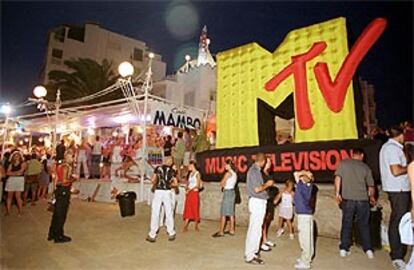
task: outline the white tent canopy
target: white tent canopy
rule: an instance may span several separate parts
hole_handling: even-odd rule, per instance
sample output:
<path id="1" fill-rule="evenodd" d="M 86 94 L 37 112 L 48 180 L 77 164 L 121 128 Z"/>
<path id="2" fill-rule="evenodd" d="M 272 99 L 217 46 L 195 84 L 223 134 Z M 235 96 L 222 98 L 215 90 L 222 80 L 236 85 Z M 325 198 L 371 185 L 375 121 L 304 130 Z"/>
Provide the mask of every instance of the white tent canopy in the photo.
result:
<path id="1" fill-rule="evenodd" d="M 141 100 L 142 96 L 138 96 L 136 103 L 138 105 L 140 113 L 138 115 L 131 110 L 130 102 L 129 104 L 126 99 L 121 99 L 97 104 L 66 108 L 61 109 L 59 113 L 57 127 L 57 132 L 60 133 L 82 129 L 108 127 L 117 127 L 123 125 L 142 125 L 146 119 L 148 125 L 153 125 L 174 126 L 183 128 L 187 127 L 192 128 L 198 128 L 205 117 L 207 112 L 196 108 L 175 104 L 162 98 L 155 96 L 149 96 L 148 103 L 148 112 L 146 116 L 143 115 L 144 100 Z M 56 119 L 53 110 L 48 115 L 44 112 L 27 115 L 18 116 L 17 119 L 24 127 L 28 131 L 32 131 L 49 133 L 55 128 Z"/>

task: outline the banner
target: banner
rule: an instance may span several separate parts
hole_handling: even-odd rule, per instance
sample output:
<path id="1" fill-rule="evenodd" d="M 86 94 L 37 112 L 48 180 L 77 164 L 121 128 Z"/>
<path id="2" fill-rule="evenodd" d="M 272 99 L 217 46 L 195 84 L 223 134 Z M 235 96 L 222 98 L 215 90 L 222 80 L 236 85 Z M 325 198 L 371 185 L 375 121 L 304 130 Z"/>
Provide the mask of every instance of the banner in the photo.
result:
<path id="1" fill-rule="evenodd" d="M 238 177 L 238 181 L 245 182 L 247 171 L 250 165 L 254 162 L 254 158 L 257 153 L 262 152 L 266 154 L 272 161 L 272 172 L 277 182 L 284 182 L 289 179 L 293 178 L 292 172 L 305 169 L 312 171 L 315 177 L 316 183 L 333 183 L 334 172 L 339 164 L 341 160 L 350 158 L 352 153 L 352 148 L 362 148 L 365 153 L 365 161 L 372 171 L 374 179 L 379 182 L 379 170 L 378 157 L 381 144 L 379 141 L 362 139 L 360 140 L 352 140 L 298 143 L 273 146 L 253 147 L 234 148 L 214 150 L 198 153 L 196 157 L 203 181 L 220 181 L 225 172 L 225 161 L 231 158 L 236 167 Z"/>
<path id="2" fill-rule="evenodd" d="M 151 103 L 151 118 L 152 124 L 156 125 L 165 126 L 171 126 L 181 128 L 185 128 L 196 129 L 200 128 L 203 120 L 204 115 L 202 111 L 195 110 L 164 103 L 155 101 Z"/>

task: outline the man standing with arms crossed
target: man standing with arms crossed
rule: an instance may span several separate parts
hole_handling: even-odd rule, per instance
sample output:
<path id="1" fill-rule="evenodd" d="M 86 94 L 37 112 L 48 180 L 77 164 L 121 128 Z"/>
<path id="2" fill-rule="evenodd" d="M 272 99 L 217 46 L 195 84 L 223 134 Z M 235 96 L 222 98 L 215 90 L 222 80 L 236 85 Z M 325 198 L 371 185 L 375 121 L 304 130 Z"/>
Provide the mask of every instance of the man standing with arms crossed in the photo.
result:
<path id="1" fill-rule="evenodd" d="M 401 243 L 399 232 L 399 224 L 402 217 L 406 212 L 410 211 L 411 200 L 410 195 L 410 186 L 407 175 L 407 163 L 405 155 L 403 151 L 404 137 L 403 130 L 398 127 L 392 127 L 389 131 L 390 138 L 382 147 L 380 151 L 380 171 L 383 191 L 387 191 L 391 207 L 391 213 L 388 232 L 391 250 L 390 254 L 394 268 L 397 269 L 405 269 L 406 266 L 403 260 L 407 251 L 407 247 Z"/>
<path id="2" fill-rule="evenodd" d="M 264 153 L 258 153 L 254 164 L 249 169 L 247 173 L 247 181 L 246 179 L 247 192 L 249 199 L 248 204 L 250 216 L 245 246 L 245 259 L 246 263 L 255 264 L 264 264 L 264 262 L 256 255 L 259 250 L 262 233 L 262 227 L 266 210 L 268 194 L 265 190 L 274 184 L 274 180 L 268 180 L 265 184 L 261 171 L 266 162 L 266 157 Z"/>

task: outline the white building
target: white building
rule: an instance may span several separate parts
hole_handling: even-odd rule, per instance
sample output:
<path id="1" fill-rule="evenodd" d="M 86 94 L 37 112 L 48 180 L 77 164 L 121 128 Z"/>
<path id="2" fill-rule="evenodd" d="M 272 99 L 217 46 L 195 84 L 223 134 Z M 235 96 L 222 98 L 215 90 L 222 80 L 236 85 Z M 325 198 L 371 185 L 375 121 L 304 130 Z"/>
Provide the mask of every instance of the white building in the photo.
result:
<path id="1" fill-rule="evenodd" d="M 198 56 L 192 60 L 189 58 L 185 59 L 185 64 L 173 75 L 169 76 L 164 80 L 154 83 L 152 94 L 165 98 L 179 104 L 191 106 L 214 113 L 215 113 L 216 87 L 216 64 L 209 50 L 210 41 L 207 36 L 207 29 L 204 25 L 200 38 Z"/>
<path id="2" fill-rule="evenodd" d="M 89 58 L 101 63 L 105 59 L 112 61 L 115 73 L 119 64 L 124 61 L 130 61 L 138 72 L 144 70 L 147 63 L 149 50 L 145 42 L 141 41 L 115 33 L 105 29 L 94 23 L 87 23 L 83 26 L 77 26 L 61 25 L 53 29 L 48 32 L 47 48 L 44 66 L 42 72 L 42 79 L 44 84 L 48 84 L 48 73 L 53 70 L 59 70 L 70 71 L 64 64 L 65 60 L 81 58 Z M 152 65 L 153 71 L 153 77 L 155 81 L 165 78 L 166 72 L 166 63 L 163 62 L 160 55 L 155 54 Z"/>

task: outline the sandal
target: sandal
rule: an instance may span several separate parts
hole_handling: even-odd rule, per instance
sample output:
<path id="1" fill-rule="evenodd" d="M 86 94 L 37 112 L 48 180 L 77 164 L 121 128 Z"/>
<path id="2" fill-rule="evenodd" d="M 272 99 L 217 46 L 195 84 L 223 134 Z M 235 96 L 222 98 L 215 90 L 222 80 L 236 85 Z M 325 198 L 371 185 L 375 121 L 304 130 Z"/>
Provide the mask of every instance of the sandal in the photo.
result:
<path id="1" fill-rule="evenodd" d="M 265 262 L 261 259 L 257 257 L 253 258 L 252 260 L 248 261 L 246 261 L 246 263 L 258 265 L 263 265 L 264 263 Z"/>
<path id="2" fill-rule="evenodd" d="M 227 233 L 231 236 L 234 236 L 235 234 L 235 232 L 228 231 L 230 232 Z"/>
<path id="3" fill-rule="evenodd" d="M 224 235 L 225 234 L 220 234 L 220 232 L 217 232 L 213 234 L 212 237 L 214 238 L 223 237 Z"/>

